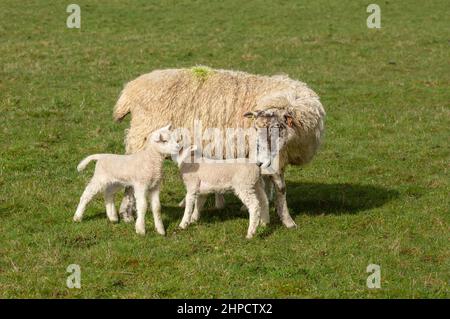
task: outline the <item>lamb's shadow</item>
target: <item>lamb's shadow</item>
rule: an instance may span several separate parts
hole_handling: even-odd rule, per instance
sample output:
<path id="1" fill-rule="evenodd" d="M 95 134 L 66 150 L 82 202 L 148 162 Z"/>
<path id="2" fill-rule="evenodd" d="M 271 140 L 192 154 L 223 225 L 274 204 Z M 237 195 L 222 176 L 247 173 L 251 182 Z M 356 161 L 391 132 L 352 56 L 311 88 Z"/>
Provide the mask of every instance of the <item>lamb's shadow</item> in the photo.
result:
<path id="1" fill-rule="evenodd" d="M 315 215 L 330 214 L 338 215 L 343 214 L 353 214 L 362 213 L 369 210 L 383 205 L 399 196 L 397 191 L 378 186 L 347 183 L 337 183 L 331 184 L 311 183 L 287 182 L 287 199 L 289 210 L 292 217 L 301 214 Z M 242 204 L 234 195 L 225 195 L 225 208 L 220 210 L 214 209 L 213 196 L 210 196 L 201 217 L 201 223 L 210 223 L 238 218 L 248 219 L 248 214 L 240 210 Z M 171 224 L 180 220 L 183 213 L 183 208 L 166 206 L 164 209 L 165 220 Z M 272 215 L 273 224 L 279 224 L 279 219 Z M 271 207 L 274 206 L 272 202 Z"/>

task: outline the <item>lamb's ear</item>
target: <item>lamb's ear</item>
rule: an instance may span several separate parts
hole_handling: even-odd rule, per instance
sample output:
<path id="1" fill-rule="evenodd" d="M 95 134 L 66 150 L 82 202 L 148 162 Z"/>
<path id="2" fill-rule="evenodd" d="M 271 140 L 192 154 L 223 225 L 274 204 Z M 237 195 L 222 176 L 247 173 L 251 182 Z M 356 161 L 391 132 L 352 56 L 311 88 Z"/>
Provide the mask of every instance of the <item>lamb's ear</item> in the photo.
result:
<path id="1" fill-rule="evenodd" d="M 172 123 L 169 123 L 169 124 L 162 128 L 162 129 L 169 130 L 171 129 L 172 125 Z"/>
<path id="2" fill-rule="evenodd" d="M 154 132 L 149 135 L 149 139 L 154 142 L 159 142 L 161 139 L 161 135 L 159 131 L 159 130 L 155 132 Z"/>
<path id="3" fill-rule="evenodd" d="M 256 118 L 258 114 L 259 113 L 254 111 L 250 111 L 245 113 L 242 115 L 246 118 Z"/>

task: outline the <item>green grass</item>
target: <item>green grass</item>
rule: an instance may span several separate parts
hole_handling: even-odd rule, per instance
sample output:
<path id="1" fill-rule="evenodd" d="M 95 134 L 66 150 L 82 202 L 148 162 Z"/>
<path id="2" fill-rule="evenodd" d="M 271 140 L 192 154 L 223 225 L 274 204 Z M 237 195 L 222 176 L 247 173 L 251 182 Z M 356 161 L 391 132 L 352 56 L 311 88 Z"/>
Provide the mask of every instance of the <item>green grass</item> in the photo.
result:
<path id="1" fill-rule="evenodd" d="M 450 36 L 448 1 L 380 1 L 383 28 L 376 30 L 366 28 L 366 7 L 371 1 L 123 1 L 76 1 L 81 7 L 81 30 L 65 28 L 68 1 L 0 1 L 0 297 L 122 297 L 317 297 L 388 298 L 449 297 L 449 219 Z M 272 210 L 272 224 L 251 241 L 244 240 L 248 219 L 231 195 L 224 211 L 207 210 L 200 223 L 183 232 L 176 229 L 183 211 L 175 205 L 185 194 L 175 166 L 167 162 L 162 198 L 164 222 L 169 234 L 165 238 L 155 234 L 150 213 L 147 219 L 147 236 L 136 236 L 133 224 L 108 224 L 102 198 L 92 202 L 81 225 L 71 222 L 79 197 L 93 169 L 79 176 L 75 167 L 85 155 L 97 152 L 123 153 L 123 134 L 129 123 L 114 124 L 111 111 L 124 83 L 154 69 L 197 65 L 240 70 L 262 74 L 286 73 L 309 84 L 320 96 L 327 111 L 326 140 L 312 163 L 304 168 L 290 167 L 287 174 L 289 208 L 299 228 L 291 231 L 282 226 Z M 82 289 L 66 288 L 66 267 L 73 263 L 81 265 Z M 366 288 L 366 266 L 371 263 L 381 265 L 381 289 Z"/>

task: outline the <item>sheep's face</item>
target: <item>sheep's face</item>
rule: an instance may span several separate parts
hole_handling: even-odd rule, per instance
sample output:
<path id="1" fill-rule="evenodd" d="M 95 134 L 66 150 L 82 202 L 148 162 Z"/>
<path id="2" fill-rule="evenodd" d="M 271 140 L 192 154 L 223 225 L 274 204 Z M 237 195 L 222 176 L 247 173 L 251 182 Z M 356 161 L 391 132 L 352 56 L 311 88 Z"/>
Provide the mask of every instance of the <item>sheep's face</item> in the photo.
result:
<path id="1" fill-rule="evenodd" d="M 257 162 L 262 163 L 261 167 L 266 168 L 272 165 L 276 159 L 278 160 L 279 153 L 283 150 L 291 139 L 295 136 L 294 119 L 292 112 L 283 109 L 273 108 L 263 110 L 244 113 L 245 117 L 254 119 L 253 127 L 257 130 L 257 136 L 256 141 L 257 145 Z"/>
<path id="2" fill-rule="evenodd" d="M 171 124 L 166 126 L 151 133 L 149 137 L 149 142 L 157 149 L 159 153 L 167 155 L 173 154 L 177 154 L 180 150 L 180 146 L 177 142 L 175 134 L 170 130 Z"/>

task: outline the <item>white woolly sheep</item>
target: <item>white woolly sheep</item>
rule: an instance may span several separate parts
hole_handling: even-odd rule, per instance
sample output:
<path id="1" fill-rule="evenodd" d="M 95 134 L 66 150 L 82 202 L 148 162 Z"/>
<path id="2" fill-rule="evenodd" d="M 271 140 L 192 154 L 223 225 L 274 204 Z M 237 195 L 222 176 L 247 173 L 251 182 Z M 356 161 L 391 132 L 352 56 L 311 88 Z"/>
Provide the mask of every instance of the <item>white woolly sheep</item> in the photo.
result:
<path id="1" fill-rule="evenodd" d="M 280 172 L 271 176 L 275 189 L 277 211 L 286 227 L 296 226 L 287 209 L 285 185 L 283 172 L 286 164 L 303 165 L 309 162 L 316 152 L 323 136 L 325 112 L 316 93 L 305 84 L 282 75 L 276 76 L 267 76 L 255 75 L 237 71 L 211 69 L 203 67 L 188 69 L 175 69 L 157 70 L 143 75 L 128 83 L 122 91 L 114 110 L 114 118 L 119 121 L 131 112 L 131 124 L 126 136 L 126 153 L 133 153 L 141 149 L 148 133 L 165 122 L 171 121 L 176 128 L 183 127 L 193 131 L 194 121 L 199 120 L 204 127 L 219 128 L 223 132 L 228 128 L 249 128 L 253 123 L 241 116 L 248 111 L 263 110 L 274 110 L 279 118 L 285 118 L 294 133 L 287 146 L 280 154 Z M 133 205 L 132 190 L 128 189 L 121 207 L 121 213 L 129 216 Z"/>
<path id="2" fill-rule="evenodd" d="M 160 188 L 160 184 L 163 174 L 162 168 L 164 157 L 168 154 L 177 154 L 180 149 L 170 129 L 170 123 L 169 125 L 153 132 L 148 136 L 146 146 L 141 150 L 131 155 L 97 154 L 91 155 L 82 160 L 77 168 L 80 172 L 93 160 L 97 161 L 94 174 L 92 178 L 86 187 L 82 195 L 74 217 L 74 221 L 81 221 L 87 204 L 97 193 L 103 191 L 106 207 L 106 212 L 108 217 L 111 222 L 117 222 L 118 218 L 114 203 L 114 195 L 121 187 L 130 186 L 134 189 L 137 207 L 136 233 L 143 235 L 145 234 L 145 215 L 147 208 L 147 194 L 150 193 L 151 201 L 151 205 L 156 231 L 163 236 L 165 232 L 160 213 L 160 202 L 159 198 Z"/>

